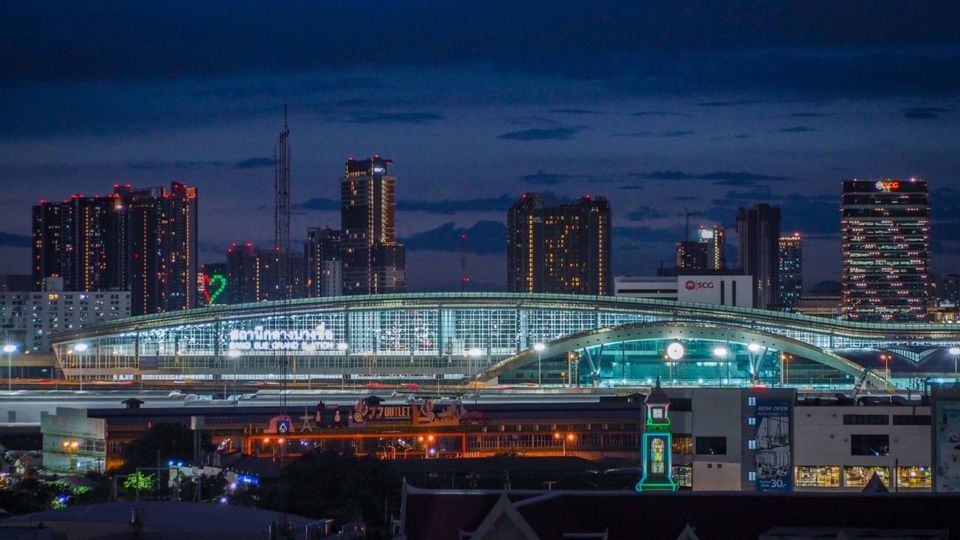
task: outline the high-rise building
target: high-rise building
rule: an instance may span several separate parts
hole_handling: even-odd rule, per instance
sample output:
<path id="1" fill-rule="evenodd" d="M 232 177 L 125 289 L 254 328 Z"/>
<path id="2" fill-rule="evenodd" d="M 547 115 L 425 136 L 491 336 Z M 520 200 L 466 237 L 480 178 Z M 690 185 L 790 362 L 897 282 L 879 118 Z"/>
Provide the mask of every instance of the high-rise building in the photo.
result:
<path id="1" fill-rule="evenodd" d="M 710 228 L 701 225 L 698 231 L 696 240 L 685 240 L 677 244 L 677 255 L 676 266 L 677 270 L 682 272 L 697 271 L 718 271 L 723 270 L 725 265 L 724 250 L 724 231 L 722 227 L 715 225 Z"/>
<path id="2" fill-rule="evenodd" d="M 343 294 L 343 265 L 341 247 L 341 232 L 327 227 L 322 228 L 308 228 L 305 244 L 306 278 L 306 287 L 307 295 L 311 297 L 319 297 L 338 296 Z"/>
<path id="3" fill-rule="evenodd" d="M 799 305 L 803 290 L 802 279 L 802 241 L 798 232 L 791 235 L 781 235 L 779 241 L 779 262 L 778 269 L 779 289 L 778 293 L 780 306 L 787 311 L 794 311 Z"/>
<path id="4" fill-rule="evenodd" d="M 587 195 L 571 203 L 548 205 L 541 194 L 525 193 L 509 210 L 507 220 L 508 289 L 512 292 L 534 292 L 612 295 L 611 236 L 611 216 L 609 204 L 604 197 L 591 198 Z"/>
<path id="5" fill-rule="evenodd" d="M 841 229 L 843 305 L 845 317 L 852 320 L 867 321 L 926 321 L 927 317 L 930 258 L 930 208 L 927 181 L 919 179 L 900 180 L 894 179 L 867 180 L 851 179 L 842 181 Z"/>
<path id="6" fill-rule="evenodd" d="M 34 288 L 39 290 L 44 279 L 52 277 L 63 278 L 65 291 L 129 290 L 131 294 L 131 312 L 135 315 L 195 307 L 197 299 L 197 189 L 173 182 L 169 188 L 163 187 L 135 190 L 129 185 L 115 185 L 112 195 L 90 197 L 75 195 L 59 204 L 43 201 L 33 208 L 33 272 Z"/>
<path id="7" fill-rule="evenodd" d="M 288 281 L 289 291 L 295 298 L 303 296 L 303 270 L 304 262 L 301 253 L 294 252 L 288 253 L 290 268 L 284 270 L 278 261 L 276 249 L 256 249 L 252 242 L 233 243 L 227 251 L 226 276 L 227 283 L 226 294 L 226 303 L 236 304 L 284 299 L 287 289 L 281 285 L 285 282 L 284 276 Z"/>
<path id="8" fill-rule="evenodd" d="M 405 291 L 405 247 L 396 241 L 395 218 L 395 189 L 396 177 L 388 174 L 388 168 L 392 161 L 378 156 L 364 160 L 348 159 L 345 165 L 345 174 L 341 182 L 341 210 L 343 294 L 371 294 L 401 292 Z"/>
<path id="9" fill-rule="evenodd" d="M 779 304 L 778 294 L 779 280 L 779 246 L 781 215 L 780 208 L 761 203 L 747 208 L 740 208 L 737 219 L 739 267 L 744 274 L 754 276 L 754 307 L 768 309 Z"/>

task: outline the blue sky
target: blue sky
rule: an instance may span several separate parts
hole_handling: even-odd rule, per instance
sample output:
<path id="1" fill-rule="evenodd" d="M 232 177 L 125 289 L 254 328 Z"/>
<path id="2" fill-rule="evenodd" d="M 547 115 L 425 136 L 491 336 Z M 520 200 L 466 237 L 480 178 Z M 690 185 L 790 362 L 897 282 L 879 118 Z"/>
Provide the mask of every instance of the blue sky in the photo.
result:
<path id="1" fill-rule="evenodd" d="M 783 207 L 784 229 L 806 235 L 807 284 L 839 274 L 839 184 L 847 176 L 919 176 L 928 178 L 934 195 L 934 270 L 960 272 L 956 235 L 960 205 L 960 6 L 955 2 L 848 1 L 710 2 L 390 2 L 362 1 L 288 2 L 283 9 L 261 2 L 178 2 L 132 7 L 125 2 L 8 2 L 0 5 L 0 182 L 0 273 L 29 270 L 30 206 L 39 199 L 105 192 L 116 182 L 152 185 L 177 180 L 200 186 L 202 261 L 217 262 L 230 242 L 251 240 L 266 247 L 272 240 L 272 155 L 284 99 L 290 107 L 295 239 L 309 226 L 339 225 L 335 204 L 343 159 L 377 153 L 393 159 L 398 181 L 398 233 L 408 241 L 408 279 L 411 289 L 451 289 L 459 276 L 459 230 L 471 231 L 469 271 L 480 288 L 499 288 L 506 282 L 502 225 L 509 202 L 525 191 L 551 192 L 559 197 L 608 196 L 615 216 L 615 272 L 649 273 L 672 259 L 686 210 L 700 213 L 693 223 L 733 225 L 738 205 L 766 201 Z"/>

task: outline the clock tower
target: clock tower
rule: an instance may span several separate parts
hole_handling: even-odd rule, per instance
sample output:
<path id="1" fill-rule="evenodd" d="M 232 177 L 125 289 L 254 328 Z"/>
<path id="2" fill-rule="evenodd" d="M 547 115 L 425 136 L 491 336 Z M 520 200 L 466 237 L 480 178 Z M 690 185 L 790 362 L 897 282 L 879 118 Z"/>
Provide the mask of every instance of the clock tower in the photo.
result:
<path id="1" fill-rule="evenodd" d="M 645 431 L 642 437 L 642 457 L 643 463 L 642 478 L 636 487 L 637 491 L 674 491 L 678 488 L 672 477 L 672 438 L 670 430 L 670 422 L 668 410 L 670 402 L 669 398 L 660 385 L 660 380 L 658 376 L 655 386 L 645 399 L 646 419 Z"/>

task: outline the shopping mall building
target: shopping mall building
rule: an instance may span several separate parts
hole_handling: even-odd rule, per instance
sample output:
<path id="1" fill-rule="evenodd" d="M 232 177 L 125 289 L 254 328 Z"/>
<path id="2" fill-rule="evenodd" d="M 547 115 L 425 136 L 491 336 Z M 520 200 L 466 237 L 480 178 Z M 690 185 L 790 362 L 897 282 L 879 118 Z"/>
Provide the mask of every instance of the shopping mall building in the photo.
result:
<path id="1" fill-rule="evenodd" d="M 322 298 L 211 307 L 116 320 L 52 339 L 59 369 L 70 379 L 236 382 L 277 380 L 283 378 L 306 385 L 357 386 L 369 384 L 448 385 L 471 381 L 507 385 L 624 386 L 648 384 L 659 375 L 667 386 L 790 386 L 812 388 L 917 388 L 957 377 L 960 327 L 941 324 L 861 323 L 739 307 L 650 299 L 543 294 L 485 293 L 425 293 Z"/>

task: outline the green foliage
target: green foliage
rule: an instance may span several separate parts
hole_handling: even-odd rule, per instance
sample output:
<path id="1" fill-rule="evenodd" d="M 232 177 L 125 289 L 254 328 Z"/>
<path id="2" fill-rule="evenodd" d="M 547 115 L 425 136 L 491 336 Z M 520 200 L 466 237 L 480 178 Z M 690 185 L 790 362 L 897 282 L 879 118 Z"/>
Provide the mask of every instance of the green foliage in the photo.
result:
<path id="1" fill-rule="evenodd" d="M 398 500 L 401 487 L 401 479 L 393 466 L 372 456 L 360 457 L 329 452 L 307 454 L 285 467 L 278 482 L 252 489 L 241 497 L 243 501 L 261 507 L 316 518 L 332 518 L 341 523 L 357 520 L 362 520 L 374 525 L 383 524 L 384 506 L 389 500 Z"/>
<path id="2" fill-rule="evenodd" d="M 189 460 L 194 454 L 194 432 L 181 424 L 167 423 L 159 423 L 144 432 L 142 436 L 125 448 L 124 455 L 124 472 L 131 472 L 140 468 L 157 467 L 159 462 L 161 467 L 165 466 L 170 460 L 178 461 Z M 208 435 L 201 435 L 201 450 L 210 452 L 213 448 Z"/>
<path id="3" fill-rule="evenodd" d="M 123 487 L 130 490 L 149 491 L 153 489 L 156 478 L 154 474 L 145 474 L 139 471 L 137 471 L 127 476 L 123 483 Z"/>
<path id="4" fill-rule="evenodd" d="M 199 478 L 200 489 L 199 500 L 204 501 L 214 499 L 224 494 L 227 482 L 225 474 L 221 472 L 220 474 L 214 475 L 201 475 Z M 194 498 L 197 482 L 197 478 L 186 478 L 179 482 L 179 496 L 180 500 L 190 501 Z"/>

